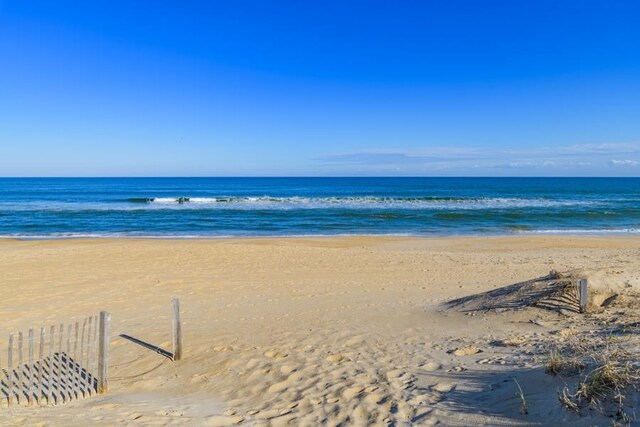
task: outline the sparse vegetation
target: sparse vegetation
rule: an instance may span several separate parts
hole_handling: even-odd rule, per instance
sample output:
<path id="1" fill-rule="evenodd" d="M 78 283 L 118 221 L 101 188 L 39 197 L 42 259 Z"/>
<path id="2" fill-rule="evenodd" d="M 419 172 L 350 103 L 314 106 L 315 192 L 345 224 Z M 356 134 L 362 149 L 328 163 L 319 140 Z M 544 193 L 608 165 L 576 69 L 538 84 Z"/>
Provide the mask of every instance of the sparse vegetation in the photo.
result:
<path id="1" fill-rule="evenodd" d="M 566 369 L 566 359 L 558 349 L 554 348 L 549 351 L 549 354 L 545 368 L 545 372 L 549 374 L 555 375 L 559 374 Z"/>
<path id="2" fill-rule="evenodd" d="M 628 425 L 629 419 L 624 406 L 625 397 L 630 388 L 635 388 L 640 381 L 640 368 L 635 361 L 633 355 L 626 351 L 623 345 L 625 341 L 620 339 L 613 339 L 609 336 L 599 337 L 590 335 L 589 339 L 577 338 L 567 341 L 561 346 L 555 346 L 550 349 L 545 369 L 548 374 L 569 376 L 577 374 L 582 375 L 573 392 L 567 387 L 557 394 L 560 401 L 568 410 L 578 412 L 585 407 L 615 416 L 621 422 Z"/>
<path id="3" fill-rule="evenodd" d="M 579 384 L 578 388 L 574 396 L 579 400 L 586 400 L 593 406 L 599 406 L 608 398 L 612 398 L 621 406 L 624 400 L 624 390 L 628 387 L 634 384 L 639 380 L 638 371 L 629 361 L 621 361 L 613 359 L 601 359 L 600 364 L 598 364 L 587 374 Z"/>
<path id="4" fill-rule="evenodd" d="M 549 352 L 545 368 L 546 372 L 553 375 L 558 375 L 562 374 L 571 375 L 577 373 L 584 368 L 584 363 L 582 353 L 573 351 L 566 347 L 563 348 L 553 347 Z"/>
<path id="5" fill-rule="evenodd" d="M 528 414 L 528 407 L 527 403 L 526 398 L 522 389 L 516 378 L 514 377 L 513 379 L 518 389 L 518 393 L 517 394 L 520 399 L 521 403 L 521 412 L 524 416 Z"/>

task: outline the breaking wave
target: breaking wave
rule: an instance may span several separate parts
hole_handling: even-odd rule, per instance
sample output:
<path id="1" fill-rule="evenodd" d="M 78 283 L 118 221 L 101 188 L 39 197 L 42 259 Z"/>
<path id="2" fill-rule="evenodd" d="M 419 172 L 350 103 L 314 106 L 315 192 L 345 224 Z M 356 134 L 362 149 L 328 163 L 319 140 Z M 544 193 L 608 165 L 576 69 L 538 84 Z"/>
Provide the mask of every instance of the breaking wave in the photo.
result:
<path id="1" fill-rule="evenodd" d="M 288 208 L 312 209 L 317 208 L 340 208 L 355 209 L 359 208 L 430 209 L 496 209 L 581 206 L 595 205 L 597 202 L 580 200 L 558 200 L 542 198 L 482 198 L 446 197 L 383 197 L 371 196 L 349 197 L 276 197 L 272 196 L 240 197 L 167 197 L 127 198 L 126 202 L 136 204 L 175 206 L 181 205 L 196 206 L 220 207 L 227 206 L 237 208 L 265 208 L 269 209 Z"/>

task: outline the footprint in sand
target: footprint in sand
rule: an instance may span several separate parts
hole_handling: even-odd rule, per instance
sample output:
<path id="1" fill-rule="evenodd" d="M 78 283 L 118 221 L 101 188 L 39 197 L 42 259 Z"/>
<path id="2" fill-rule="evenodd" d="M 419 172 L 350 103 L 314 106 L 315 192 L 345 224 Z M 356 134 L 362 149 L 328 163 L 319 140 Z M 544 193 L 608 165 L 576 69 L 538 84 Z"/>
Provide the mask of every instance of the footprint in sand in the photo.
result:
<path id="1" fill-rule="evenodd" d="M 495 341 L 495 345 L 502 346 L 519 346 L 524 343 L 528 341 L 528 337 L 524 336 L 519 336 L 521 337 L 513 337 L 502 340 Z"/>
<path id="2" fill-rule="evenodd" d="M 105 403 L 107 404 L 102 404 L 93 406 L 92 405 L 91 410 L 103 410 L 114 409 L 117 405 L 110 403 Z"/>
<path id="3" fill-rule="evenodd" d="M 333 354 L 328 356 L 327 356 L 325 360 L 330 361 L 328 362 L 338 363 L 346 359 L 345 358 L 343 355 L 339 354 Z"/>
<path id="4" fill-rule="evenodd" d="M 427 415 L 431 413 L 433 410 L 433 408 L 427 407 L 421 407 L 423 408 L 418 408 L 416 409 L 414 417 L 417 418 L 423 418 Z"/>
<path id="5" fill-rule="evenodd" d="M 285 358 L 289 355 L 275 350 L 271 350 L 264 353 L 264 356 L 275 359 Z"/>
<path id="6" fill-rule="evenodd" d="M 299 369 L 295 366 L 289 365 L 284 365 L 280 368 L 280 372 L 283 374 L 287 375 L 297 371 Z"/>
<path id="7" fill-rule="evenodd" d="M 288 380 L 286 380 L 281 382 L 273 384 L 267 389 L 268 392 L 273 393 L 279 393 L 288 389 L 289 385 L 290 385 Z"/>
<path id="8" fill-rule="evenodd" d="M 395 379 L 400 377 L 404 375 L 405 373 L 405 371 L 401 369 L 397 369 L 389 371 L 386 374 L 388 379 Z"/>
<path id="9" fill-rule="evenodd" d="M 209 416 L 205 421 L 205 425 L 213 427 L 223 427 L 236 425 L 240 424 L 244 421 L 244 417 L 240 416 Z"/>
<path id="10" fill-rule="evenodd" d="M 260 365 L 261 362 L 260 359 L 255 358 L 251 358 L 246 364 L 246 368 L 249 369 L 253 369 Z"/>
<path id="11" fill-rule="evenodd" d="M 261 411 L 255 414 L 254 417 L 259 420 L 267 420 L 271 419 L 290 414 L 292 412 L 291 409 L 273 409 L 269 410 Z"/>
<path id="12" fill-rule="evenodd" d="M 364 387 L 360 386 L 352 386 L 343 391 L 342 396 L 348 401 L 349 401 L 359 396 L 364 391 Z"/>
<path id="13" fill-rule="evenodd" d="M 349 339 L 343 344 L 348 347 L 354 346 L 358 346 L 365 342 L 365 338 L 361 336 L 357 336 Z"/>
<path id="14" fill-rule="evenodd" d="M 143 416 L 143 414 L 137 413 L 132 413 L 128 415 L 128 418 L 132 420 L 138 420 L 142 418 Z"/>
<path id="15" fill-rule="evenodd" d="M 452 354 L 451 353 L 455 355 L 456 356 L 464 356 L 477 354 L 481 352 L 482 352 L 482 350 L 474 346 L 470 346 L 466 347 L 463 347 L 450 350 L 446 353 Z"/>
<path id="16" fill-rule="evenodd" d="M 503 359 L 505 358 L 499 357 L 495 357 L 493 358 L 487 358 L 477 361 L 478 364 L 496 364 L 505 365 L 507 361 Z"/>
<path id="17" fill-rule="evenodd" d="M 382 404 L 388 400 L 388 396 L 380 393 L 371 393 L 366 396 L 365 401 L 372 403 L 377 405 Z"/>
<path id="18" fill-rule="evenodd" d="M 371 414 L 366 411 L 362 406 L 357 406 L 353 411 L 350 417 L 354 425 L 359 425 L 363 426 L 368 425 L 372 425 Z"/>
<path id="19" fill-rule="evenodd" d="M 456 384 L 452 383 L 442 382 L 443 383 L 438 383 L 432 386 L 431 389 L 440 393 L 447 393 L 454 390 L 456 388 Z"/>
<path id="20" fill-rule="evenodd" d="M 431 372 L 436 371 L 442 369 L 442 365 L 440 363 L 434 362 L 429 362 L 421 366 L 421 367 L 423 370 Z"/>
<path id="21" fill-rule="evenodd" d="M 414 405 L 419 406 L 417 405 L 422 405 L 432 403 L 433 399 L 433 397 L 429 395 L 425 394 L 421 394 L 414 396 L 409 402 Z"/>

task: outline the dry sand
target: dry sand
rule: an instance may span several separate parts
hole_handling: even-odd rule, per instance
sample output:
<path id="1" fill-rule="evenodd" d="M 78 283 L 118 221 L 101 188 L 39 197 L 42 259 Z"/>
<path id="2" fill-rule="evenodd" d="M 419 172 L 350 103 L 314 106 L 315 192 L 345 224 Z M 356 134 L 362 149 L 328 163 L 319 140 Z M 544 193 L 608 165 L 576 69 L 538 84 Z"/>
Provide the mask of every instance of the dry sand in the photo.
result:
<path id="1" fill-rule="evenodd" d="M 556 398 L 563 379 L 544 374 L 544 347 L 550 338 L 594 329 L 596 322 L 632 321 L 638 312 L 615 307 L 603 314 L 586 316 L 538 309 L 464 312 L 444 309 L 443 302 L 542 276 L 551 271 L 585 270 L 594 288 L 622 292 L 640 292 L 640 237 L 545 237 L 421 238 L 364 237 L 207 240 L 103 240 L 0 241 L 1 330 L 0 347 L 4 353 L 9 332 L 66 322 L 107 309 L 112 315 L 110 386 L 108 394 L 54 407 L 0 409 L 0 423 L 18 425 L 283 425 L 582 425 L 610 425 L 612 419 L 593 412 L 580 415 L 567 411 Z M 176 295 L 181 298 L 185 349 L 183 361 L 173 362 L 118 336 L 127 334 L 170 350 L 170 299 Z M 522 385 L 530 413 L 522 414 L 514 378 Z"/>

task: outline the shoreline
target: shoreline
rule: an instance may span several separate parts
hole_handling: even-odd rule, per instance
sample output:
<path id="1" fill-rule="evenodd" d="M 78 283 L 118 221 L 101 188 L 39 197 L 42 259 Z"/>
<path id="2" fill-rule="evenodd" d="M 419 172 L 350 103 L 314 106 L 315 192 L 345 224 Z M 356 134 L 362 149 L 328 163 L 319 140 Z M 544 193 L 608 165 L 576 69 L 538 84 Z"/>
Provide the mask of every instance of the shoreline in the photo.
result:
<path id="1" fill-rule="evenodd" d="M 40 235 L 36 236 L 26 236 L 0 235 L 0 241 L 58 241 L 115 240 L 188 241 L 248 240 L 289 239 L 320 239 L 363 238 L 395 239 L 399 238 L 414 239 L 462 239 L 493 238 L 522 238 L 537 237 L 560 238 L 589 238 L 593 237 L 612 238 L 629 238 L 640 237 L 640 229 L 636 231 L 604 231 L 600 232 L 588 231 L 552 232 L 540 231 L 505 233 L 451 234 L 453 233 L 441 234 L 436 233 L 425 235 L 401 233 L 375 234 L 360 233 L 291 235 L 155 235 L 102 235 L 96 234 L 61 236 Z"/>

